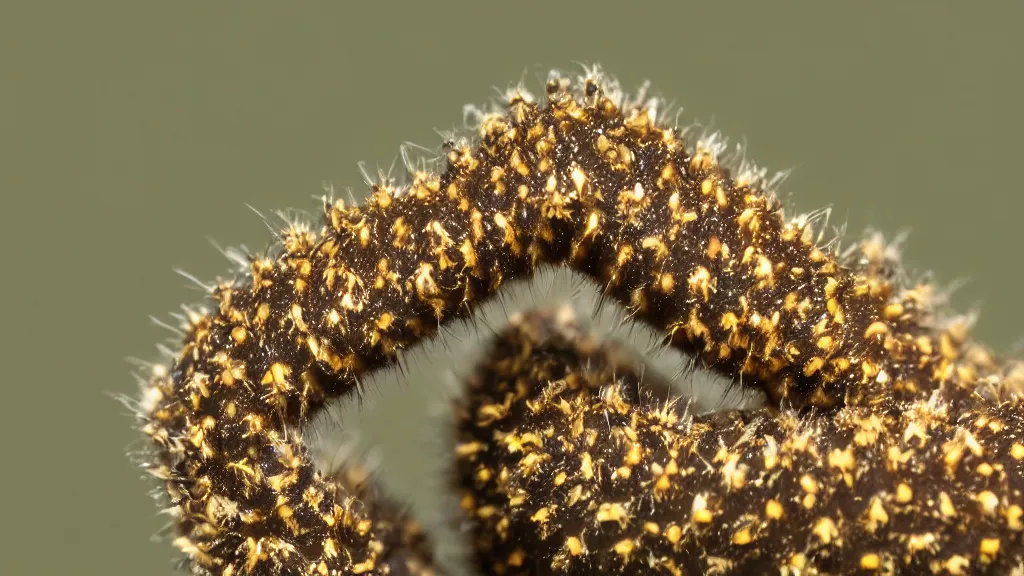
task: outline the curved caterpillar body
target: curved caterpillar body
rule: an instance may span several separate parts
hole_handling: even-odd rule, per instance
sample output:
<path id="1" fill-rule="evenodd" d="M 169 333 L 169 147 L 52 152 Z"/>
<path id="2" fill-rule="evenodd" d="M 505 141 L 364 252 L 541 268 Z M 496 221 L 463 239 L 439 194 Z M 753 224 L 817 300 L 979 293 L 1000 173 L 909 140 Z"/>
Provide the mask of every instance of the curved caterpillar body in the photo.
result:
<path id="1" fill-rule="evenodd" d="M 1007 506 L 1006 495 L 1024 483 L 1019 467 L 996 464 L 997 455 L 1014 453 L 1024 421 L 1019 410 L 1007 405 L 985 405 L 954 411 L 932 399 L 907 402 L 903 413 L 888 420 L 867 407 L 846 407 L 820 419 L 767 409 L 693 415 L 663 391 L 642 381 L 636 369 L 616 359 L 615 345 L 591 340 L 563 313 L 536 311 L 512 322 L 469 382 L 468 400 L 459 412 L 458 477 L 464 508 L 476 519 L 474 547 L 478 563 L 492 573 L 547 573 L 574 574 L 762 574 L 780 570 L 787 574 L 928 573 L 963 574 L 986 570 L 1004 574 L 1019 560 L 1017 536 L 1006 536 L 1023 528 L 1021 507 Z"/>
<path id="2" fill-rule="evenodd" d="M 704 367 L 766 391 L 770 405 L 760 410 L 693 416 L 647 381 L 609 345 L 594 341 L 558 313 L 532 313 L 496 338 L 492 352 L 468 381 L 459 409 L 456 475 L 473 531 L 477 568 L 492 574 L 846 574 L 869 573 L 1003 574 L 1022 565 L 1024 434 L 1017 367 L 971 342 L 964 320 L 941 321 L 925 286 L 903 286 L 876 240 L 844 256 L 817 242 L 807 217 L 787 221 L 762 172 L 744 163 L 731 171 L 720 164 L 721 147 L 713 138 L 690 141 L 659 122 L 648 103 L 629 103 L 594 75 L 574 82 L 552 75 L 541 105 L 523 91 L 512 92 L 502 110 L 482 116 L 476 143 L 447 146 L 442 171 L 418 171 L 407 186 L 376 185 L 363 206 L 328 200 L 319 230 L 296 224 L 281 232 L 278 253 L 252 259 L 243 278 L 212 289 L 213 312 L 191 314 L 180 351 L 169 368 L 158 367 L 143 392 L 140 421 L 155 450 L 150 471 L 163 481 L 191 571 L 203 575 L 439 574 L 420 528 L 362 483 L 315 468 L 299 431 L 330 399 L 351 393 L 365 374 L 395 363 L 398 354 L 473 311 L 509 281 L 529 277 L 543 264 L 566 265 L 590 277 L 636 318 L 664 332 L 667 343 L 695 356 Z"/>

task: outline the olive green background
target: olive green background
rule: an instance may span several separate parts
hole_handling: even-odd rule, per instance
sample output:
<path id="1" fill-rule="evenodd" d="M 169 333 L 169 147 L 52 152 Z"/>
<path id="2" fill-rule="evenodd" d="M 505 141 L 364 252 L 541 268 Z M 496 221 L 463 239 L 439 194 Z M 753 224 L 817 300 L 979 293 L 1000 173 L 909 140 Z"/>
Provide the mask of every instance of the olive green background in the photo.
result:
<path id="1" fill-rule="evenodd" d="M 1012 2 L 941 2 L 629 3 L 495 2 L 350 5 L 346 3 L 92 2 L 8 2 L 0 11 L 0 166 L 3 329 L 0 362 L 2 447 L 0 454 L 0 572 L 7 574 L 171 574 L 172 549 L 150 538 L 165 521 L 147 492 L 152 486 L 124 455 L 139 443 L 127 411 L 109 393 L 136 393 L 128 357 L 157 359 L 154 344 L 168 335 L 149 321 L 201 296 L 172 270 L 179 266 L 205 280 L 228 269 L 208 240 L 263 249 L 271 235 L 247 203 L 267 214 L 278 208 L 316 209 L 324 180 L 363 192 L 357 161 L 389 167 L 406 139 L 433 148 L 441 141 L 433 130 L 461 125 L 463 103 L 483 102 L 520 77 L 536 88 L 549 67 L 578 71 L 578 62 L 600 62 L 629 89 L 650 78 L 653 90 L 684 106 L 682 121 L 700 120 L 749 145 L 749 155 L 772 169 L 795 169 L 783 190 L 797 209 L 833 206 L 832 221 L 858 231 L 870 225 L 890 233 L 911 229 L 905 255 L 912 268 L 933 270 L 943 284 L 970 279 L 952 298 L 961 310 L 980 305 L 979 335 L 1005 352 L 1024 334 L 1020 266 L 1022 110 L 1020 11 Z M 417 370 L 415 383 L 379 387 L 370 394 L 382 410 L 368 416 L 368 440 L 382 445 L 382 470 L 392 487 L 436 522 L 445 501 L 435 499 L 444 444 L 427 412 L 439 410 L 434 372 Z M 444 361 L 447 350 L 437 346 L 427 360 Z"/>

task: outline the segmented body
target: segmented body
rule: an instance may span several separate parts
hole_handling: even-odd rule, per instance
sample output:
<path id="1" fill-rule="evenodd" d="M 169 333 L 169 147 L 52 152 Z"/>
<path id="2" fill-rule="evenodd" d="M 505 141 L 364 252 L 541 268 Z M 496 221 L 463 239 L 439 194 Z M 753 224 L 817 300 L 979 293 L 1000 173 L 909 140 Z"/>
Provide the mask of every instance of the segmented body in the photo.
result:
<path id="1" fill-rule="evenodd" d="M 615 364 L 567 323 L 539 314 L 505 332 L 467 387 L 456 454 L 465 511 L 473 521 L 478 568 L 488 573 L 639 574 L 743 573 L 826 574 L 871 572 L 1002 573 L 1021 564 L 1021 424 L 1016 365 L 998 360 L 970 340 L 964 322 L 937 322 L 926 287 L 900 286 L 871 242 L 852 257 L 841 257 L 818 243 L 806 219 L 786 220 L 762 174 L 748 165 L 724 169 L 713 141 L 686 142 L 679 132 L 662 126 L 644 103 L 626 103 L 594 77 L 574 84 L 556 76 L 549 83 L 543 105 L 516 91 L 504 110 L 482 117 L 477 142 L 449 147 L 440 172 L 421 171 L 402 189 L 378 185 L 360 207 L 328 202 L 320 229 L 297 226 L 281 231 L 279 253 L 253 260 L 244 278 L 214 288 L 211 312 L 193 314 L 174 365 L 157 371 L 144 394 L 142 421 L 156 453 L 151 471 L 163 480 L 179 524 L 179 545 L 196 574 L 429 574 L 437 571 L 417 525 L 362 488 L 315 467 L 299 431 L 328 400 L 351 393 L 363 375 L 394 363 L 398 354 L 473 311 L 511 280 L 529 278 L 541 264 L 566 265 L 590 277 L 636 318 L 664 332 L 670 344 L 696 357 L 701 365 L 767 391 L 771 406 L 760 411 L 694 417 L 651 399 L 634 369 Z M 523 331 L 547 325 L 545 339 Z"/>

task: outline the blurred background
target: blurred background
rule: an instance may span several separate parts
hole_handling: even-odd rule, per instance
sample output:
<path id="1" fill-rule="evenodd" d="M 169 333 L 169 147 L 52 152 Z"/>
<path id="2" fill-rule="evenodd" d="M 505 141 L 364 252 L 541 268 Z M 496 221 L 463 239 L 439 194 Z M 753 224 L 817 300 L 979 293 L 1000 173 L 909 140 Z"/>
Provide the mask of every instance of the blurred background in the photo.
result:
<path id="1" fill-rule="evenodd" d="M 794 169 L 782 192 L 789 205 L 805 211 L 831 205 L 833 222 L 854 234 L 870 226 L 892 235 L 909 229 L 904 258 L 914 270 L 931 270 L 942 285 L 961 284 L 951 299 L 957 308 L 981 310 L 976 333 L 1003 353 L 1014 349 L 1024 334 L 1020 259 L 1022 99 L 1020 9 L 1013 2 L 662 3 L 475 3 L 472 8 L 438 3 L 372 5 L 208 2 L 103 2 L 9 2 L 0 8 L 0 186 L 3 259 L 0 299 L 6 310 L 0 351 L 3 454 L 0 477 L 5 522 L 0 525 L 0 572 L 7 574 L 173 574 L 171 545 L 151 539 L 165 521 L 147 492 L 153 487 L 125 455 L 139 444 L 131 416 L 111 395 L 136 393 L 128 357 L 152 360 L 167 333 L 150 322 L 202 296 L 174 271 L 177 266 L 206 281 L 229 269 L 211 242 L 264 249 L 271 234 L 247 204 L 266 214 L 285 207 L 315 211 L 326 183 L 364 193 L 357 161 L 388 168 L 405 140 L 436 149 L 441 131 L 461 125 L 463 104 L 484 102 L 518 79 L 537 89 L 549 67 L 577 72 L 579 63 L 599 62 L 629 90 L 650 79 L 653 91 L 683 106 L 682 123 L 698 120 L 749 146 L 748 156 L 771 169 Z M 388 485 L 431 525 L 443 522 L 449 502 L 444 497 L 446 365 L 458 349 L 434 344 L 415 356 L 415 382 L 382 378 L 372 386 L 363 410 L 343 410 L 347 428 L 358 429 Z M 454 339 L 463 348 L 477 345 L 472 329 Z"/>

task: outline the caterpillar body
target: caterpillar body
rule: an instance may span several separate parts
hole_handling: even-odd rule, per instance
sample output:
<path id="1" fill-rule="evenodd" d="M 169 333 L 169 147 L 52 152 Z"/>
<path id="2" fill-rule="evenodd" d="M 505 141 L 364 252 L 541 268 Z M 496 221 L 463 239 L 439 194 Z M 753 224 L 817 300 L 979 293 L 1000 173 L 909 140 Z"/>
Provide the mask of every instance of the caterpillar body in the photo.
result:
<path id="1" fill-rule="evenodd" d="M 539 103 L 523 90 L 511 91 L 501 109 L 481 116 L 474 142 L 448 144 L 438 171 L 419 170 L 406 185 L 376 184 L 361 206 L 327 198 L 319 227 L 296 223 L 280 232 L 276 253 L 251 258 L 241 279 L 221 282 L 210 291 L 210 311 L 190 314 L 180 348 L 171 365 L 157 367 L 143 390 L 139 420 L 154 449 L 149 469 L 164 485 L 177 528 L 176 543 L 197 575 L 440 574 L 423 529 L 365 483 L 315 467 L 300 430 L 329 401 L 356 391 L 362 377 L 395 363 L 397 355 L 474 311 L 511 281 L 530 277 L 545 264 L 576 269 L 704 368 L 766 392 L 767 407 L 698 415 L 648 381 L 610 344 L 591 337 L 562 311 L 537 311 L 513 320 L 465 383 L 466 396 L 458 403 L 455 478 L 472 532 L 475 567 L 486 574 L 1003 574 L 1022 567 L 1024 423 L 1019 397 L 1021 370 L 970 339 L 968 321 L 939 314 L 927 285 L 907 285 L 877 238 L 840 254 L 813 232 L 813 218 L 786 218 L 765 172 L 746 162 L 727 167 L 720 141 L 668 127 L 650 102 L 628 100 L 595 70 L 576 81 L 553 74 Z"/>

